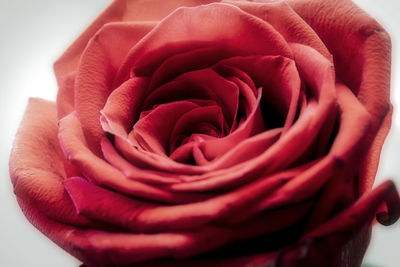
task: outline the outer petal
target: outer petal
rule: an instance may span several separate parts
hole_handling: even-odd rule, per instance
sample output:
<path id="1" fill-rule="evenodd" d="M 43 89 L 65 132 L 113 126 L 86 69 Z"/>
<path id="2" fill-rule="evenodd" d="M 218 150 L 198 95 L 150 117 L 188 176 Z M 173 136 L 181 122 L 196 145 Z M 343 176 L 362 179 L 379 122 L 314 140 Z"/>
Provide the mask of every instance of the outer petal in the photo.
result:
<path id="1" fill-rule="evenodd" d="M 99 29 L 106 23 L 114 21 L 120 21 L 123 19 L 126 8 L 124 4 L 125 0 L 120 1 L 114 1 L 72 44 L 54 64 L 54 71 L 56 76 L 59 89 L 57 98 L 58 110 L 58 117 L 61 118 L 71 112 L 74 105 L 73 95 L 74 97 L 74 86 L 75 72 L 79 62 L 81 55 L 88 43 L 88 42 Z"/>
<path id="2" fill-rule="evenodd" d="M 57 136 L 57 129 L 55 104 L 41 99 L 31 99 L 29 103 L 17 134 L 11 154 L 10 159 L 10 172 L 15 194 L 20 198 L 36 206 L 39 210 L 52 218 L 70 223 L 83 225 L 88 224 L 88 220 L 78 216 L 74 210 L 73 204 L 63 186 L 62 181 L 66 175 L 65 167 L 67 167 L 62 152 L 59 147 Z"/>
<path id="3" fill-rule="evenodd" d="M 125 1 L 115 1 L 90 25 L 64 53 L 54 64 L 54 70 L 59 84 L 63 82 L 64 76 L 71 72 L 75 70 L 78 64 L 79 60 L 81 54 L 85 48 L 88 42 L 97 31 L 106 23 L 114 21 L 120 21 L 125 11 L 125 6 L 120 2 L 126 2 Z"/>
<path id="4" fill-rule="evenodd" d="M 81 54 L 85 48 L 88 42 L 97 31 L 105 24 L 110 22 L 137 21 L 157 21 L 162 19 L 178 7 L 183 6 L 193 6 L 210 3 L 216 1 L 208 0 L 170 0 L 161 2 L 156 0 L 114 0 L 110 6 L 106 9 L 98 17 L 77 39 L 54 64 L 54 69 L 59 83 L 62 82 L 63 76 L 76 69 Z"/>
<path id="5" fill-rule="evenodd" d="M 396 188 L 391 181 L 386 181 L 371 192 L 366 194 L 349 207 L 304 236 L 299 243 L 304 243 L 303 251 L 298 251 L 294 254 L 287 253 L 286 257 L 283 257 L 284 266 L 292 266 L 287 261 L 297 263 L 293 266 L 323 266 L 328 262 L 333 266 L 359 266 L 366 248 L 369 242 L 369 229 L 373 218 L 382 204 L 386 204 L 388 208 L 388 212 L 378 213 L 377 218 L 382 224 L 389 225 L 397 221 L 400 215 L 400 199 Z M 347 244 L 353 238 L 357 239 Z"/>
<path id="6" fill-rule="evenodd" d="M 260 202 L 283 184 L 300 173 L 301 169 L 294 169 L 263 178 L 253 183 L 238 189 L 201 202 L 173 206 L 158 204 L 130 198 L 94 185 L 79 177 L 75 177 L 64 181 L 65 186 L 74 203 L 78 213 L 93 219 L 102 221 L 128 229 L 134 232 L 151 232 L 197 230 L 208 224 L 228 226 L 247 221 L 261 214 L 265 216 L 268 212 L 272 213 L 267 219 L 278 221 L 277 215 L 285 218 L 286 222 L 281 222 L 277 225 L 269 221 L 269 226 L 275 230 L 289 226 L 286 221 L 296 221 L 306 213 L 310 207 L 307 203 L 305 209 L 300 207 L 302 203 L 287 212 L 285 209 L 263 211 L 259 209 L 255 213 L 249 208 Z"/>
<path id="7" fill-rule="evenodd" d="M 172 258 L 176 260 L 186 258 L 216 249 L 229 242 L 233 241 L 238 238 L 248 238 L 255 237 L 261 234 L 268 225 L 255 220 L 245 227 L 236 226 L 228 228 L 224 227 L 205 227 L 195 232 L 170 232 L 151 234 L 119 233 L 93 230 L 75 227 L 49 219 L 28 202 L 18 199 L 20 205 L 24 213 L 33 224 L 53 241 L 89 266 L 130 266 L 134 263 L 149 260 L 163 258 Z"/>
<path id="8" fill-rule="evenodd" d="M 390 115 L 386 116 L 391 108 L 389 101 L 390 75 L 390 39 L 388 35 L 380 25 L 352 2 L 347 0 L 308 1 L 304 0 L 290 0 L 289 3 L 298 14 L 315 30 L 334 57 L 335 67 L 338 78 L 355 93 L 367 110 L 373 117 L 373 129 L 379 129 L 384 120 L 384 124 L 375 139 L 363 165 L 360 176 L 360 192 L 363 193 L 372 187 L 376 171 L 383 140 L 388 131 L 390 123 Z M 371 130 L 369 138 L 373 139 L 377 132 Z"/>
<path id="9" fill-rule="evenodd" d="M 379 162 L 382 147 L 389 131 L 390 130 L 393 110 L 392 106 L 389 111 L 384 118 L 382 123 L 374 139 L 366 156 L 363 164 L 360 171 L 359 185 L 359 189 L 360 195 L 368 191 L 372 188 L 375 178 Z"/>

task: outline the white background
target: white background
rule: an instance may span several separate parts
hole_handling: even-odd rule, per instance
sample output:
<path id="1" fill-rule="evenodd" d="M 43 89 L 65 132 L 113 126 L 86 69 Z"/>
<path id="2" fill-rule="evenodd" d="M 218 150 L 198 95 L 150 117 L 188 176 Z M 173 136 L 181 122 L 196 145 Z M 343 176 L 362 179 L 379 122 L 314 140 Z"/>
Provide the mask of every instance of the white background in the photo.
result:
<path id="1" fill-rule="evenodd" d="M 26 105 L 28 97 L 39 97 L 51 100 L 55 99 L 57 89 L 52 69 L 53 62 L 90 22 L 109 4 L 109 0 L 70 0 L 66 1 L 54 0 L 0 0 L 0 136 L 0 258 L 0 266 L 63 267 L 79 266 L 79 262 L 54 244 L 28 223 L 17 205 L 13 194 L 8 172 L 8 159 L 12 141 Z M 356 0 L 355 2 L 379 21 L 389 32 L 392 37 L 393 47 L 392 100 L 396 109 L 392 130 L 385 145 L 377 181 L 392 177 L 400 189 L 400 163 L 398 159 L 400 155 L 400 83 L 400 18 L 398 14 L 400 7 L 398 0 Z M 395 267 L 400 266 L 400 223 L 391 227 L 375 227 L 371 244 L 364 261 L 377 266 Z"/>

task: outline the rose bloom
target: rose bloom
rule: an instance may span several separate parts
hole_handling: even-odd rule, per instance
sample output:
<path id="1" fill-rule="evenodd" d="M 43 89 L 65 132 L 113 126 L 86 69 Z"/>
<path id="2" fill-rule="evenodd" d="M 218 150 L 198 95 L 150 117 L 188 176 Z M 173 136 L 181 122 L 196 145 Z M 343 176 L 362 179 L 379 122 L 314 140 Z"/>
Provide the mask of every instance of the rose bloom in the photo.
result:
<path id="1" fill-rule="evenodd" d="M 372 189 L 382 145 L 390 126 L 392 108 L 389 101 L 390 59 L 390 39 L 380 25 L 348 0 L 234 1 L 167 0 L 115 0 L 54 64 L 59 88 L 56 103 L 31 98 L 17 134 L 10 159 L 10 174 L 18 202 L 29 221 L 57 244 L 89 266 L 359 266 L 368 243 L 374 218 L 383 225 L 390 225 L 398 219 L 400 212 L 399 194 L 390 180 Z"/>

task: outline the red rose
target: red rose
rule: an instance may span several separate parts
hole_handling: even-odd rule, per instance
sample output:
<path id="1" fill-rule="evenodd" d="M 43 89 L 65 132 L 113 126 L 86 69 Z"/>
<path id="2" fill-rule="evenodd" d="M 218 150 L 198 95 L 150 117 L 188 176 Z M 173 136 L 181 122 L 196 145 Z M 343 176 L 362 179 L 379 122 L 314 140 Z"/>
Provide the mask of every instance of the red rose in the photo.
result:
<path id="1" fill-rule="evenodd" d="M 10 173 L 19 204 L 30 221 L 53 241 L 89 266 L 153 265 L 240 266 L 359 266 L 368 243 L 370 228 L 374 215 L 384 226 L 394 223 L 400 215 L 399 194 L 390 180 L 371 191 L 382 143 L 390 127 L 391 107 L 389 100 L 390 38 L 376 22 L 347 0 L 311 1 L 226 1 L 222 3 L 211 1 L 130 1 L 116 0 L 78 39 L 54 65 L 59 86 L 57 105 L 37 98 L 30 101 L 16 138 L 10 161 Z"/>

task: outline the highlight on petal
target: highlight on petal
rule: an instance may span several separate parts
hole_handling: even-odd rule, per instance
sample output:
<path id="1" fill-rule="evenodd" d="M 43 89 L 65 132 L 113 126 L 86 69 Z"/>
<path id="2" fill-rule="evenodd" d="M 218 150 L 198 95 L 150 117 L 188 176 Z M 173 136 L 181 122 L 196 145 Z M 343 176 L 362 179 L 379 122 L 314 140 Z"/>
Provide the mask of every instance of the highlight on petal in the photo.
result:
<path id="1" fill-rule="evenodd" d="M 56 99 L 57 107 L 57 118 L 60 119 L 72 112 L 74 111 L 74 107 L 75 103 L 74 101 L 75 87 L 75 79 L 76 75 L 75 71 L 69 73 L 64 75 L 63 77 L 59 79 L 58 84 L 57 101 Z"/>

